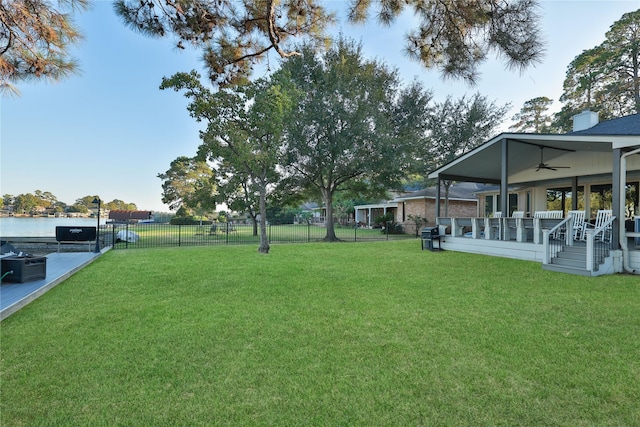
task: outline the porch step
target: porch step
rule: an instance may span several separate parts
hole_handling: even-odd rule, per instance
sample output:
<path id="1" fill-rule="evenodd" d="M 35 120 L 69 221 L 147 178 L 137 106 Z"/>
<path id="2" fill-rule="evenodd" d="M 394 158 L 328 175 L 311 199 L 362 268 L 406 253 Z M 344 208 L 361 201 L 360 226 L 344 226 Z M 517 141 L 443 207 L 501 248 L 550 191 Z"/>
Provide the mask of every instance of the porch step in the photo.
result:
<path id="1" fill-rule="evenodd" d="M 556 265 L 568 267 L 581 269 L 585 269 L 586 271 L 586 261 L 584 260 L 580 260 L 564 258 L 555 258 L 551 260 L 551 265 Z"/>
<path id="2" fill-rule="evenodd" d="M 567 246 L 563 246 L 563 249 L 551 261 L 552 265 L 557 265 L 565 267 L 568 267 L 585 270 L 586 271 L 586 247 Z"/>
<path id="3" fill-rule="evenodd" d="M 573 246 L 563 246 L 562 251 L 558 252 L 557 256 L 551 259 L 551 264 L 543 265 L 544 270 L 556 271 L 587 276 L 592 276 L 591 272 L 586 269 L 586 246 L 582 245 L 575 245 Z M 604 257 L 594 261 L 601 266 L 604 262 Z"/>
<path id="4" fill-rule="evenodd" d="M 543 270 L 573 274 L 583 276 L 592 276 L 591 272 L 590 272 L 583 268 L 577 268 L 563 265 L 555 264 L 542 264 Z"/>

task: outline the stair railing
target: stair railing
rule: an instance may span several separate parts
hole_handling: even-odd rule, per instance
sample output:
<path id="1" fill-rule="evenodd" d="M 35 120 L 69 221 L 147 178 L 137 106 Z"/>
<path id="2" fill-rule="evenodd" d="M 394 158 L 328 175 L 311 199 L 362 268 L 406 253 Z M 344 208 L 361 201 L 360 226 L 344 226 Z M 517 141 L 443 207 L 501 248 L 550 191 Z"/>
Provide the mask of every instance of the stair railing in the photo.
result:
<path id="1" fill-rule="evenodd" d="M 550 229 L 543 229 L 543 264 L 550 264 L 552 259 L 562 250 L 563 245 L 572 246 L 573 244 L 573 216 L 570 215 L 562 221 Z"/>
<path id="2" fill-rule="evenodd" d="M 598 228 L 586 230 L 586 269 L 589 271 L 598 271 L 600 262 L 605 258 L 608 257 L 612 248 L 611 239 L 612 224 L 616 217 L 612 216 Z M 603 236 L 596 241 L 595 237 L 599 234 Z M 609 234 L 608 239 L 607 238 L 607 233 Z"/>

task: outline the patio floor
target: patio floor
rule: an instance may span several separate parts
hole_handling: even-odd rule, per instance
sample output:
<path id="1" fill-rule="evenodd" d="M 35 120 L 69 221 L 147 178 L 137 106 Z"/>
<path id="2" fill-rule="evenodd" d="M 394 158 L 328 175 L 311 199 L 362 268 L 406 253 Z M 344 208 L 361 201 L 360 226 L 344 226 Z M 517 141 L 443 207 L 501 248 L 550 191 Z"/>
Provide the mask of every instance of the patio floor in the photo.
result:
<path id="1" fill-rule="evenodd" d="M 4 319 L 28 304 L 96 259 L 100 255 L 93 252 L 64 252 L 62 253 L 53 253 L 46 255 L 47 260 L 46 267 L 46 275 L 45 279 L 29 281 L 22 283 L 2 283 L 0 286 L 0 320 Z"/>

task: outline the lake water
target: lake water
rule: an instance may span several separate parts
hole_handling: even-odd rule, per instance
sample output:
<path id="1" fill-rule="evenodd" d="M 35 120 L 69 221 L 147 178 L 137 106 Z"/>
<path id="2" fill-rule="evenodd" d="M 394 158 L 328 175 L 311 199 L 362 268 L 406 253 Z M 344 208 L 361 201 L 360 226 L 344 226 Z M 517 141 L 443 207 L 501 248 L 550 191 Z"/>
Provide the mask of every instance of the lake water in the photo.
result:
<path id="1" fill-rule="evenodd" d="M 2 217 L 0 220 L 0 236 L 5 237 L 55 237 L 55 232 L 56 226 L 97 226 L 97 218 L 33 218 L 29 217 L 25 218 L 21 217 Z M 99 223 L 105 224 L 106 218 L 101 218 Z"/>

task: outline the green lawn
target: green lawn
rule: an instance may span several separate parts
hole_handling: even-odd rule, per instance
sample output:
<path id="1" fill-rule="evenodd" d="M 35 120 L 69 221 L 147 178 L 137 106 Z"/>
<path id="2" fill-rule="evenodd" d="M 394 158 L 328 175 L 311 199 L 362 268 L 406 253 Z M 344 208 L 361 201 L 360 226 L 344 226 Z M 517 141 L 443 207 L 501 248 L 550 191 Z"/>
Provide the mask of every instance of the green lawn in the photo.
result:
<path id="1" fill-rule="evenodd" d="M 1 389 L 0 426 L 114 426 L 195 425 L 460 426 L 496 425 L 513 426 L 640 426 L 640 281 L 637 276 L 581 277 L 543 271 L 537 263 L 450 252 L 421 252 L 419 240 L 365 243 L 273 245 L 270 255 L 259 255 L 255 246 L 203 247 L 112 251 L 1 323 Z"/>

